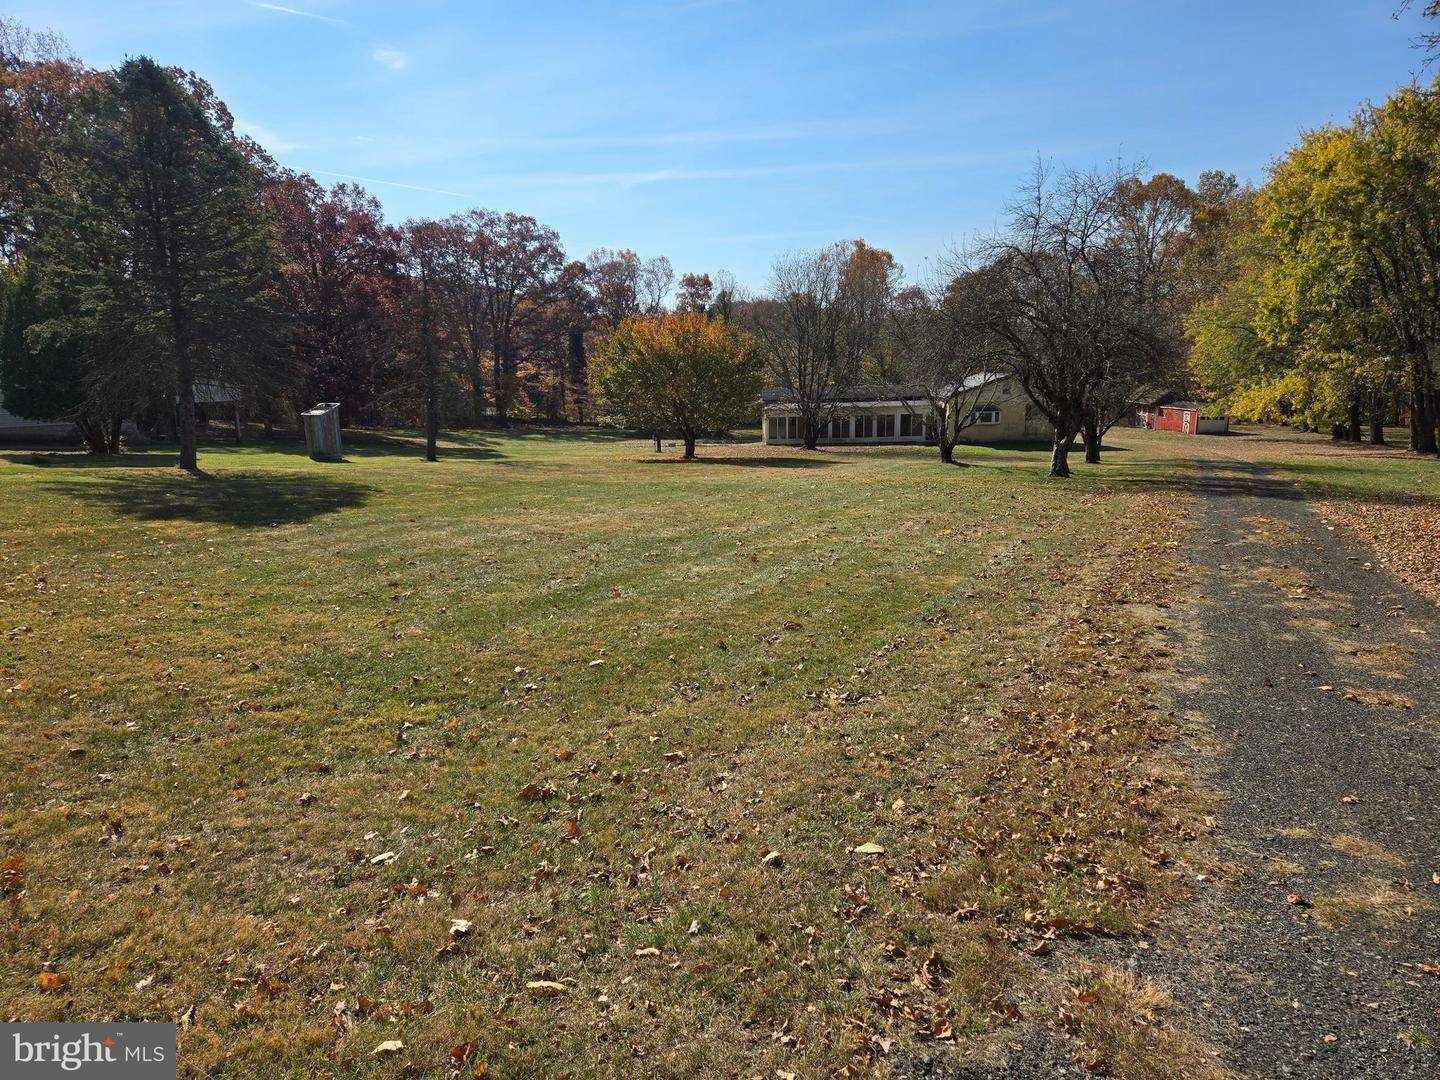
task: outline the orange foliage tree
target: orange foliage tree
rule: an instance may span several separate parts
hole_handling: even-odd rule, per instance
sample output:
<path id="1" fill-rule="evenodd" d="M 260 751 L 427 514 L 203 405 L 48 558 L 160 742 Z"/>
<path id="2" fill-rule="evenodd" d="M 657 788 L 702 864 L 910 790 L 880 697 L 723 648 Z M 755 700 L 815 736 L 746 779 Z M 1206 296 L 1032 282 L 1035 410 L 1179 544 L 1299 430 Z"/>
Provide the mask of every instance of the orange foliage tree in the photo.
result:
<path id="1" fill-rule="evenodd" d="M 763 377 L 763 365 L 750 337 L 724 320 L 708 318 L 697 312 L 628 317 L 615 328 L 590 366 L 591 381 L 602 409 L 631 426 L 674 432 L 684 441 L 684 458 L 693 459 L 698 436 L 727 429 L 750 418 Z"/>

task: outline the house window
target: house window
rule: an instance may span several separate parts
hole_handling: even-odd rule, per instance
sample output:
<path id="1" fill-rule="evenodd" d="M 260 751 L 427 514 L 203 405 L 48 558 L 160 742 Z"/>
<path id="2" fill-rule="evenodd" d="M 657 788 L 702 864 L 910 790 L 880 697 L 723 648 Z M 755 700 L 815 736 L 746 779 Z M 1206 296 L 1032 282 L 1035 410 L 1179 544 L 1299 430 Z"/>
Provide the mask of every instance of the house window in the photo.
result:
<path id="1" fill-rule="evenodd" d="M 873 438 L 875 417 L 871 414 L 857 414 L 854 419 L 855 438 L 860 439 Z"/>
<path id="2" fill-rule="evenodd" d="M 906 412 L 901 414 L 899 424 L 899 433 L 901 437 L 923 437 L 925 433 L 925 422 L 923 417 Z"/>
<path id="3" fill-rule="evenodd" d="M 773 441 L 783 438 L 781 432 L 782 418 L 772 416 L 767 419 L 768 438 Z"/>
<path id="4" fill-rule="evenodd" d="M 831 420 L 827 426 L 828 438 L 837 440 L 849 438 L 849 421 L 848 417 L 836 417 Z"/>
<path id="5" fill-rule="evenodd" d="M 1000 423 L 1000 409 L 995 406 L 986 406 L 972 410 L 970 419 L 972 424 L 981 425 L 996 425 Z"/>
<path id="6" fill-rule="evenodd" d="M 787 439 L 792 441 L 800 439 L 799 428 L 800 417 L 796 416 L 790 416 L 786 418 L 787 424 Z"/>
<path id="7" fill-rule="evenodd" d="M 893 438 L 895 435 L 895 415 L 888 413 L 875 416 L 876 426 L 876 438 Z"/>

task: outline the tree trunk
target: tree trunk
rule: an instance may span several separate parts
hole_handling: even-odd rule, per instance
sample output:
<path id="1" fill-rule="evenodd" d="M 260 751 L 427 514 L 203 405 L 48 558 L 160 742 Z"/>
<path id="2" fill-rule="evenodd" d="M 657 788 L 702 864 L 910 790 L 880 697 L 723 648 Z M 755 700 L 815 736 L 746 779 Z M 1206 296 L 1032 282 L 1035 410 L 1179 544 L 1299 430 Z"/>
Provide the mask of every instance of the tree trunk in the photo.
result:
<path id="1" fill-rule="evenodd" d="M 432 387 L 427 394 L 425 412 L 426 453 L 424 458 L 428 462 L 438 462 L 438 452 L 437 447 L 439 424 L 438 411 L 436 405 L 434 391 Z"/>
<path id="2" fill-rule="evenodd" d="M 197 435 L 193 369 L 187 351 L 182 347 L 177 358 L 177 378 L 178 390 L 177 413 L 177 431 L 180 447 L 179 468 L 198 473 Z"/>
<path id="3" fill-rule="evenodd" d="M 1073 436 L 1057 427 L 1054 432 L 1051 466 L 1049 475 L 1053 478 L 1069 478 L 1071 474 L 1068 462 L 1069 449 Z"/>
<path id="4" fill-rule="evenodd" d="M 938 441 L 939 451 L 942 463 L 949 464 L 954 464 L 954 444 L 946 442 L 943 439 Z"/>
<path id="5" fill-rule="evenodd" d="M 472 356 L 468 364 L 471 386 L 472 408 L 472 425 L 478 427 L 483 422 L 485 405 L 485 398 L 479 356 Z"/>
<path id="6" fill-rule="evenodd" d="M 808 450 L 814 450 L 818 449 L 819 424 L 805 419 L 803 426 L 803 434 L 802 443 L 804 448 Z"/>
<path id="7" fill-rule="evenodd" d="M 438 392 L 439 372 L 433 337 L 433 316 L 428 282 L 425 278 L 422 269 L 420 320 L 422 371 L 424 402 L 424 421 L 426 440 L 425 461 L 435 463 L 438 459 L 437 445 L 439 425 L 438 404 Z"/>
<path id="8" fill-rule="evenodd" d="M 1427 358 L 1417 357 L 1412 360 L 1411 371 L 1411 424 L 1410 445 L 1412 450 L 1421 453 L 1437 453 L 1435 426 L 1433 375 Z"/>
<path id="9" fill-rule="evenodd" d="M 1385 445 L 1385 409 L 1383 398 L 1377 396 L 1370 419 L 1370 431 L 1369 440 L 1372 445 Z"/>
<path id="10" fill-rule="evenodd" d="M 505 385 L 505 368 L 504 351 L 506 346 L 497 340 L 494 346 L 493 371 L 495 414 L 496 424 L 502 428 L 509 426 L 507 393 Z"/>
<path id="11" fill-rule="evenodd" d="M 1087 421 L 1082 426 L 1082 436 L 1085 450 L 1084 461 L 1088 464 L 1101 464 L 1102 437 L 1097 424 L 1092 421 Z"/>
<path id="12" fill-rule="evenodd" d="M 658 454 L 662 452 L 661 435 L 658 429 L 653 432 L 654 452 Z"/>
<path id="13" fill-rule="evenodd" d="M 1347 437 L 1353 443 L 1360 443 L 1362 438 L 1361 403 L 1358 394 L 1349 402 L 1347 422 Z"/>
<path id="14" fill-rule="evenodd" d="M 687 460 L 693 460 L 696 456 L 696 437 L 694 433 L 686 433 L 683 435 L 684 447 L 684 452 L 683 457 Z"/>
<path id="15" fill-rule="evenodd" d="M 106 446 L 108 454 L 118 454 L 122 451 L 120 442 L 122 426 L 122 420 L 116 417 L 109 420 L 106 436 Z"/>
<path id="16" fill-rule="evenodd" d="M 1331 436 L 1332 440 L 1337 442 L 1346 440 L 1346 429 L 1344 424 L 1337 422 L 1332 425 L 1332 429 Z"/>
<path id="17" fill-rule="evenodd" d="M 103 429 L 100 422 L 86 418 L 78 418 L 75 425 L 89 448 L 89 452 L 94 455 L 105 455 L 108 451 Z"/>
<path id="18" fill-rule="evenodd" d="M 242 412 L 240 403 L 237 402 L 234 407 L 234 442 L 238 447 L 242 442 Z"/>

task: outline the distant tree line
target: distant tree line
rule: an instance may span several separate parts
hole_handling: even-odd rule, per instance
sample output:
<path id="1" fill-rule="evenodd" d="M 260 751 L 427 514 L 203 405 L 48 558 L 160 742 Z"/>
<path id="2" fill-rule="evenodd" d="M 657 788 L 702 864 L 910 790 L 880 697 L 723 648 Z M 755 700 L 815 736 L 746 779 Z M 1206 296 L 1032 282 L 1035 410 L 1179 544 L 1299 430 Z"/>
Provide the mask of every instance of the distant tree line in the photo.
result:
<path id="1" fill-rule="evenodd" d="M 681 309 L 728 312 L 733 288 L 724 275 L 686 274 L 678 282 L 668 260 L 608 249 L 569 259 L 555 231 L 527 216 L 479 209 L 440 220 L 386 224 L 377 201 L 355 184 L 320 185 L 311 177 L 278 167 L 260 145 L 236 133 L 230 113 L 203 79 L 139 57 L 108 73 L 87 68 L 57 38 L 0 18 L 0 398 L 18 416 L 72 421 L 95 452 L 117 451 L 122 421 L 132 419 L 179 440 L 182 466 L 196 466 L 197 420 L 213 390 L 242 396 L 250 420 L 270 426 L 297 424 L 299 411 L 318 401 L 339 401 L 347 424 L 414 424 L 425 429 L 432 459 L 441 426 L 522 419 L 594 421 L 587 361 L 600 342 L 631 317 L 659 314 L 673 295 Z"/>
<path id="2" fill-rule="evenodd" d="M 760 385 L 783 387 L 796 407 L 803 445 L 814 450 L 838 410 L 842 388 L 865 382 L 905 384 L 945 462 L 974 418 L 978 390 L 999 374 L 1013 376 L 1052 432 L 1051 475 L 1069 476 L 1072 445 L 1098 465 L 1106 433 L 1142 403 L 1195 392 L 1240 415 L 1331 428 L 1339 438 L 1383 440 L 1386 423 L 1408 423 L 1412 448 L 1435 452 L 1440 313 L 1440 85 L 1407 88 L 1346 124 L 1308 133 L 1257 189 L 1219 172 L 1204 173 L 1193 190 L 1177 178 L 1129 167 L 1057 171 L 1038 164 L 994 231 L 940 257 L 933 279 L 909 283 L 891 253 L 856 239 L 779 257 L 763 291 L 748 293 L 727 274 L 676 273 L 667 259 L 608 249 L 571 259 L 555 231 L 524 214 L 477 209 L 442 219 L 386 224 L 378 201 L 353 183 L 330 186 L 278 166 L 257 143 L 236 133 L 230 113 L 202 78 L 137 58 L 108 73 L 87 68 L 56 39 L 0 18 L 0 400 L 21 417 L 72 420 L 95 453 L 115 452 L 126 419 L 178 440 L 183 467 L 195 469 L 199 419 L 209 398 L 239 395 L 251 422 L 290 428 L 313 402 L 339 401 L 347 424 L 419 426 L 433 461 L 445 426 L 608 420 L 680 438 L 689 457 L 697 439 L 755 419 Z"/>

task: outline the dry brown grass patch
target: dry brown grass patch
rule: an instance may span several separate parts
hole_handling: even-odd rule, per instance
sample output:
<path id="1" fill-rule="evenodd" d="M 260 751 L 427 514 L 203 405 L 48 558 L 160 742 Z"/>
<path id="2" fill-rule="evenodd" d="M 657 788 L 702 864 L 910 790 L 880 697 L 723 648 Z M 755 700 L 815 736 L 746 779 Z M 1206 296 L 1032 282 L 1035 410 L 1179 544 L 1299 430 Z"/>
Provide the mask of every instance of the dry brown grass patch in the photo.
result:
<path id="1" fill-rule="evenodd" d="M 1384 689 L 1364 688 L 1347 688 L 1344 695 L 1346 699 L 1378 707 L 1409 710 L 1414 708 L 1415 704 L 1414 700 L 1405 695 Z"/>
<path id="2" fill-rule="evenodd" d="M 1405 866 L 1404 860 L 1390 852 L 1378 843 L 1356 836 L 1341 834 L 1331 838 L 1330 843 L 1333 848 L 1355 858 L 1380 863 L 1397 868 Z"/>
<path id="3" fill-rule="evenodd" d="M 1234 1075 L 1218 1061 L 1216 1053 L 1175 1027 L 1169 1021 L 1175 1004 L 1163 988 L 1133 974 L 1100 964 L 1081 969 L 1070 976 L 1071 995 L 1059 1005 L 1059 1017 L 1063 1026 L 1082 1046 L 1080 1057 L 1088 1069 L 1123 1080 L 1230 1080 Z"/>
<path id="4" fill-rule="evenodd" d="M 1433 912 L 1440 907 L 1411 890 L 1392 881 L 1372 878 L 1347 888 L 1333 897 L 1316 898 L 1313 902 L 1313 911 L 1318 922 L 1327 927 L 1345 926 L 1357 919 L 1371 920 L 1386 925 L 1392 925 L 1405 919 L 1417 917 L 1421 912 Z"/>

